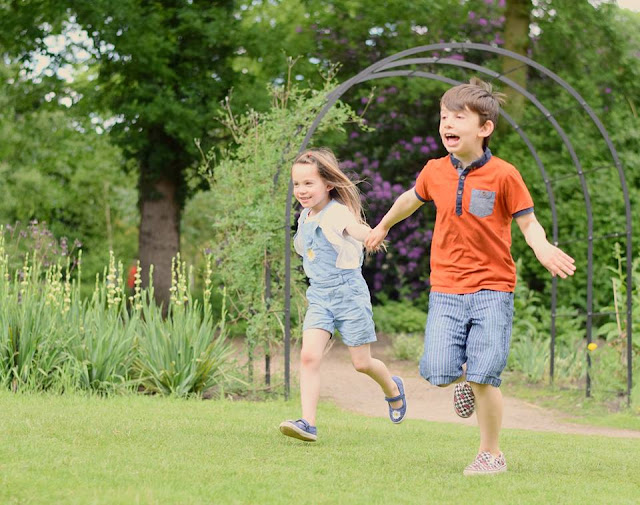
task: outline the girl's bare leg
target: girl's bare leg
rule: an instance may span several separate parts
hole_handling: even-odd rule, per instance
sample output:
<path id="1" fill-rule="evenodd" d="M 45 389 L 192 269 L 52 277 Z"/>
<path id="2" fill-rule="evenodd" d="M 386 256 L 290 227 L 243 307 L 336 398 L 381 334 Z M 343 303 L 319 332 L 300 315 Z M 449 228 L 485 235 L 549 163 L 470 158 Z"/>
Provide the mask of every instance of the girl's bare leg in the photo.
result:
<path id="1" fill-rule="evenodd" d="M 383 362 L 372 357 L 370 351 L 370 343 L 355 347 L 349 347 L 350 352 L 353 365 L 356 370 L 369 376 L 379 384 L 387 397 L 394 397 L 400 394 L 397 384 L 392 379 L 391 375 L 386 366 Z M 391 403 L 392 408 L 400 408 L 402 405 L 402 399 Z"/>
<path id="2" fill-rule="evenodd" d="M 325 330 L 317 329 L 309 329 L 303 332 L 303 341 L 300 359 L 300 389 L 302 409 L 302 416 L 311 426 L 315 426 L 316 422 L 316 415 L 320 389 L 320 366 L 326 345 L 332 335 Z"/>

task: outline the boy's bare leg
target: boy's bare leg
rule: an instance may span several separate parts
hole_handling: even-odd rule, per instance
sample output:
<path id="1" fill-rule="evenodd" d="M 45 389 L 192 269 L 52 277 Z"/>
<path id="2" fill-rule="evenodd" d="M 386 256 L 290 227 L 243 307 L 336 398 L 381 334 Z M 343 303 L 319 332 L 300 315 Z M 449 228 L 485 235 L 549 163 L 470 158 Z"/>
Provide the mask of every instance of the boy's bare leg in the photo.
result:
<path id="1" fill-rule="evenodd" d="M 350 352 L 353 365 L 356 370 L 369 376 L 380 385 L 387 397 L 391 398 L 400 394 L 397 384 L 392 379 L 392 377 L 385 364 L 381 361 L 372 357 L 370 351 L 370 343 L 355 347 L 349 347 Z M 389 404 L 394 408 L 400 408 L 402 405 L 402 399 Z"/>
<path id="2" fill-rule="evenodd" d="M 496 457 L 500 455 L 499 440 L 499 435 L 501 428 L 503 413 L 503 399 L 500 389 L 491 385 L 470 382 L 475 398 L 476 405 L 475 410 L 477 416 L 480 433 L 480 445 L 479 452 L 483 452 L 487 451 Z"/>
<path id="3" fill-rule="evenodd" d="M 302 416 L 311 426 L 315 426 L 320 387 L 320 366 L 326 345 L 332 335 L 325 330 L 317 329 L 309 329 L 303 332 L 303 341 L 300 359 L 300 388 L 302 411 Z"/>

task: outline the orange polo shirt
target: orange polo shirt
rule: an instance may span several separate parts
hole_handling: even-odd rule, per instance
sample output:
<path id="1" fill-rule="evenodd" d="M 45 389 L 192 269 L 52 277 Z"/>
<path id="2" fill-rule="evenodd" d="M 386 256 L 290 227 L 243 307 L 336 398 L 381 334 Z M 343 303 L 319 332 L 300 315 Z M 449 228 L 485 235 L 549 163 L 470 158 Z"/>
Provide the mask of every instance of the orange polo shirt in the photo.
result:
<path id="1" fill-rule="evenodd" d="M 460 294 L 472 293 L 484 289 L 513 292 L 516 284 L 516 267 L 510 252 L 511 242 L 511 223 L 513 218 L 533 211 L 533 201 L 520 174 L 514 166 L 494 156 L 487 151 L 480 167 L 467 168 L 459 175 L 450 156 L 429 161 L 418 176 L 415 187 L 416 196 L 423 201 L 434 201 L 437 212 L 431 250 L 431 269 L 430 282 L 432 290 L 445 293 Z"/>

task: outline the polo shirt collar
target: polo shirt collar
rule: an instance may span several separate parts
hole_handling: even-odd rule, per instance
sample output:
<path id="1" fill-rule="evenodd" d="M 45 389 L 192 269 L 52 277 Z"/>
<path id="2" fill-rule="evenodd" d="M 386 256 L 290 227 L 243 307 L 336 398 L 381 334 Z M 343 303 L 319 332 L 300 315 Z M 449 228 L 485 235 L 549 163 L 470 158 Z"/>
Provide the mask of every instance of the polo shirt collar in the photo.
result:
<path id="1" fill-rule="evenodd" d="M 456 169 L 468 171 L 479 168 L 486 164 L 490 159 L 492 155 L 490 148 L 486 147 L 482 156 L 471 163 L 468 167 L 464 167 L 461 161 L 460 161 L 451 154 L 449 155 L 452 164 Z"/>

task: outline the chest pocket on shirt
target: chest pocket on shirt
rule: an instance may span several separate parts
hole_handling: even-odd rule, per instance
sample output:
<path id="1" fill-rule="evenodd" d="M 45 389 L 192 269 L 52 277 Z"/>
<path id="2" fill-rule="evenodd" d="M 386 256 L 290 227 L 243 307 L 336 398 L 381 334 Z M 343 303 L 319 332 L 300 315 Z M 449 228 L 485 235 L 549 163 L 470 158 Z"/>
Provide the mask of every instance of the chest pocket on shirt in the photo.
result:
<path id="1" fill-rule="evenodd" d="M 496 192 L 476 189 L 472 189 L 471 199 L 469 209 L 470 213 L 478 217 L 485 217 L 491 215 L 493 212 L 495 202 Z"/>

